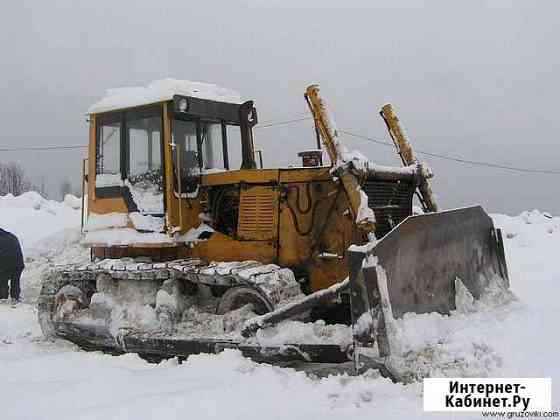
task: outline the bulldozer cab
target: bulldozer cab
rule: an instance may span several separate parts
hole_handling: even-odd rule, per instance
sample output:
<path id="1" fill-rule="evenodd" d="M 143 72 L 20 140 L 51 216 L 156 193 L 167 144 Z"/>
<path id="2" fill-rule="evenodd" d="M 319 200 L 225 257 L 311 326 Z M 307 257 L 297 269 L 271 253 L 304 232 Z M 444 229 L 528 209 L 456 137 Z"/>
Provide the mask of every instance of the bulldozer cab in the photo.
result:
<path id="1" fill-rule="evenodd" d="M 170 100 L 122 109 L 118 108 L 90 114 L 90 149 L 88 177 L 89 212 L 98 214 L 117 213 L 139 213 L 161 219 L 168 231 L 184 231 L 197 224 L 191 214 L 200 193 L 204 175 L 255 168 L 252 128 L 257 122 L 256 110 L 251 101 L 243 103 L 230 103 L 175 94 Z"/>

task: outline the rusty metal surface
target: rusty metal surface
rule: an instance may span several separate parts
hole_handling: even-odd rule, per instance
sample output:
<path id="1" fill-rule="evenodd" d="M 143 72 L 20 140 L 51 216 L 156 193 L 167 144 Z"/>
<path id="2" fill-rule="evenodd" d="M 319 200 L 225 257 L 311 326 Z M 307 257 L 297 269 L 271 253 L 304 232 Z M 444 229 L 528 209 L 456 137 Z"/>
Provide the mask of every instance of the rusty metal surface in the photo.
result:
<path id="1" fill-rule="evenodd" d="M 448 313 L 455 308 L 455 277 L 460 278 L 468 289 L 476 299 L 480 298 L 482 292 L 494 276 L 501 277 L 509 288 L 502 243 L 498 234 L 494 228 L 492 220 L 480 206 L 459 209 L 409 217 L 387 235 L 369 252 L 377 258 L 377 263 L 386 271 L 389 296 L 394 316 L 399 317 L 407 312 L 422 313 L 433 312 Z"/>

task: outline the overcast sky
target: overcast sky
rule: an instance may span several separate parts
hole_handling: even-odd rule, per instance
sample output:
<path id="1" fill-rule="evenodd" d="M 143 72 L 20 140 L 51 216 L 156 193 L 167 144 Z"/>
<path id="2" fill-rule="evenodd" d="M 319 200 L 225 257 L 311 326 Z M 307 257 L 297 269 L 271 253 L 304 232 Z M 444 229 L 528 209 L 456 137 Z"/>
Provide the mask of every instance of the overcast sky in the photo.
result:
<path id="1" fill-rule="evenodd" d="M 0 24 L 2 29 L 0 79 L 1 147 L 86 144 L 88 133 L 84 113 L 108 88 L 130 85 L 144 85 L 153 80 L 168 77 L 216 83 L 239 90 L 244 98 L 256 100 L 260 121 L 279 121 L 307 114 L 303 94 L 308 83 L 318 82 L 340 128 L 380 139 L 389 139 L 377 111 L 386 102 L 394 103 L 416 149 L 507 165 L 560 171 L 559 121 L 558 112 L 560 57 L 558 53 L 560 1 L 336 1 L 163 1 L 16 1 L 3 3 Z M 443 207 L 449 208 L 480 202 L 490 211 L 514 214 L 533 208 L 560 214 L 559 175 L 540 175 L 481 168 L 423 156 L 435 172 L 434 188 Z M 75 151 L 0 153 L 0 161 L 18 161 L 38 184 L 43 176 L 53 194 L 65 176 L 78 185 L 83 152 Z M 297 151 L 314 146 L 311 121 L 280 127 L 263 128 L 255 132 L 257 146 L 264 149 L 265 164 L 275 166 L 297 161 Z M 348 138 L 346 144 L 382 164 L 400 164 L 390 148 Z"/>

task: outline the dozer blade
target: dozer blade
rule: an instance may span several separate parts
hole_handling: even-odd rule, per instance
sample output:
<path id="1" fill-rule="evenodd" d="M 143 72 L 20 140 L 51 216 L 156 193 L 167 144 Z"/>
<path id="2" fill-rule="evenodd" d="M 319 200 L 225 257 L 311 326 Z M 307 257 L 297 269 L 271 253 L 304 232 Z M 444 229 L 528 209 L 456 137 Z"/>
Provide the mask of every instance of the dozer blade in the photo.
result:
<path id="1" fill-rule="evenodd" d="M 494 228 L 492 220 L 480 206 L 459 209 L 408 217 L 368 250 L 350 250 L 348 258 L 350 265 L 350 281 L 353 292 L 351 296 L 353 320 L 358 320 L 369 306 L 371 315 L 379 320 L 376 335 L 381 356 L 387 356 L 391 350 L 383 345 L 387 340 L 384 330 L 384 317 L 391 316 L 397 319 L 407 312 L 420 313 L 437 312 L 446 314 L 455 309 L 455 279 L 460 279 L 475 299 L 479 299 L 490 283 L 496 280 L 509 289 L 509 283 L 501 232 Z M 359 287 L 362 282 L 366 287 Z M 364 299 L 369 305 L 364 305 Z"/>

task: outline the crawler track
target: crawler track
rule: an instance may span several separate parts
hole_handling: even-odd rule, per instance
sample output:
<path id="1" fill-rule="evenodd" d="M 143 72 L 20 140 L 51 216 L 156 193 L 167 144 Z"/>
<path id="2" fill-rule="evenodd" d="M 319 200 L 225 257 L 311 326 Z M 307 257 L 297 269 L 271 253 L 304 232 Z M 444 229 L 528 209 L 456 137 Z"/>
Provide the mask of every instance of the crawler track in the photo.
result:
<path id="1" fill-rule="evenodd" d="M 225 288 L 244 286 L 254 288 L 270 303 L 272 308 L 303 296 L 291 270 L 272 265 L 264 265 L 253 261 L 205 264 L 196 258 L 159 263 L 139 263 L 128 260 L 115 260 L 109 259 L 89 264 L 60 266 L 45 276 L 38 302 L 39 321 L 45 335 L 53 338 L 58 337 L 72 342 L 87 350 L 100 350 L 118 353 L 123 352 L 133 352 L 156 358 L 171 357 L 186 357 L 192 354 L 221 352 L 225 349 L 239 349 L 245 356 L 254 360 L 272 363 L 284 363 L 296 360 L 304 362 L 342 363 L 350 361 L 348 350 L 336 344 L 290 344 L 273 347 L 264 347 L 254 343 L 211 337 L 178 337 L 164 332 L 157 334 L 122 329 L 116 335 L 104 324 L 86 326 L 70 319 L 55 319 L 57 295 L 64 286 L 72 286 L 80 289 L 88 301 L 96 291 L 96 279 L 101 274 L 107 275 L 116 280 L 154 281 L 160 284 L 169 279 L 180 279 L 195 284 Z"/>

